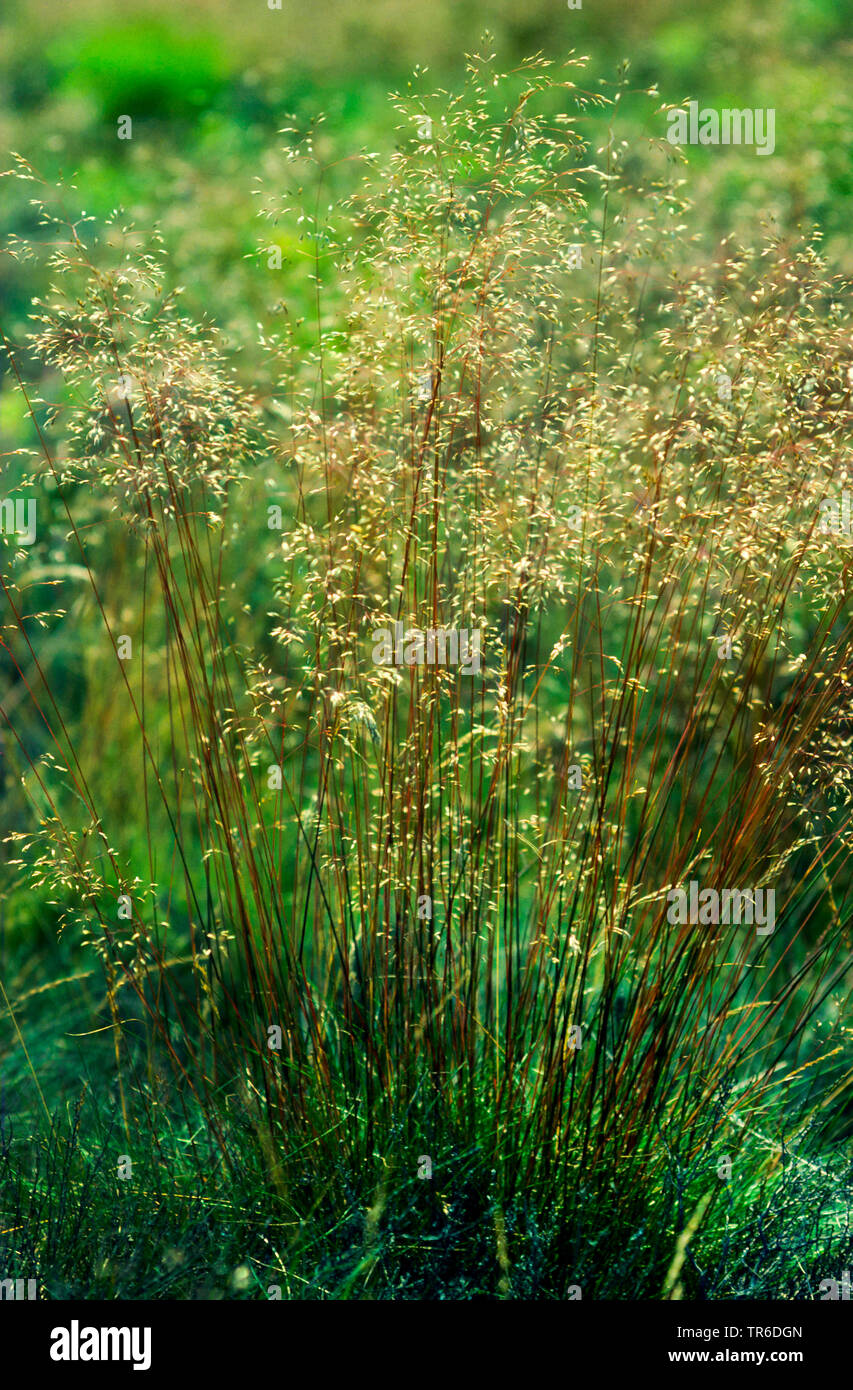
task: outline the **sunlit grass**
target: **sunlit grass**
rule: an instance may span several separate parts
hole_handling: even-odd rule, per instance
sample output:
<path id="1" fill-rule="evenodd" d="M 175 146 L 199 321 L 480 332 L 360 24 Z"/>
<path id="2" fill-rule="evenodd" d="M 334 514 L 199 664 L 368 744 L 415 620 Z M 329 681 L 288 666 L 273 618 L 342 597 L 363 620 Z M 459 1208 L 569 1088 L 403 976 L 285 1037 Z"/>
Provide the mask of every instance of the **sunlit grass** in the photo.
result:
<path id="1" fill-rule="evenodd" d="M 843 492 L 850 465 L 849 315 L 841 285 L 811 245 L 780 238 L 703 254 L 680 163 L 661 139 L 635 154 L 618 136 L 618 87 L 590 99 L 583 66 L 529 62 L 507 79 L 478 57 L 460 94 L 414 90 L 394 101 L 401 125 L 395 154 L 352 156 L 354 193 L 330 206 L 319 136 L 285 146 L 280 181 L 258 180 L 261 229 L 296 250 L 313 296 L 302 321 L 271 308 L 259 328 L 257 386 L 247 388 L 226 333 L 199 326 L 170 291 L 159 239 L 113 222 L 104 236 L 66 215 L 23 159 L 17 170 L 42 209 L 52 288 L 35 308 L 31 387 L 20 350 L 10 352 L 36 427 L 23 463 L 62 561 L 47 574 L 23 548 L 4 557 L 4 669 L 19 697 L 3 722 L 31 819 L 10 841 L 11 866 L 82 962 L 100 962 L 102 993 L 77 1003 L 97 1061 L 76 1124 L 4 1137 L 7 1264 L 79 1295 L 249 1296 L 279 1284 L 285 1297 L 461 1296 L 807 1297 L 849 1248 L 842 1110 L 850 1101 L 850 794 L 846 778 L 850 541 L 820 528 L 820 502 Z M 484 670 L 375 664 L 373 633 L 395 625 L 483 631 Z M 776 929 L 672 922 L 666 894 L 693 879 L 711 887 L 774 888 Z M 84 694 L 74 692 L 50 646 L 73 620 L 86 635 Z M 35 997 L 23 987 L 5 1011 L 23 1050 Z M 110 1243 L 129 1225 L 143 1253 L 123 1265 Z M 16 1083 L 37 1104 L 42 1046 Z M 592 116 L 609 131 L 594 159 L 586 137 Z M 134 1160 L 133 1178 L 115 1177 L 122 1154 Z M 220 1274 L 203 1273 L 221 1241 Z"/>

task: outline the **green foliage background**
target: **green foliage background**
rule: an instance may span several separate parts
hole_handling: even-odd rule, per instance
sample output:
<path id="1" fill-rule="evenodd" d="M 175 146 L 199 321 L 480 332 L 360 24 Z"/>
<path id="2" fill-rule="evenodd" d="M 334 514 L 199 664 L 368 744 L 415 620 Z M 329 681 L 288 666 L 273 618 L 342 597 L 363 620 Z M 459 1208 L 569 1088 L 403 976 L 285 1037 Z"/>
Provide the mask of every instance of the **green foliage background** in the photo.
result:
<path id="1" fill-rule="evenodd" d="M 269 360 L 258 349 L 257 323 L 282 315 L 306 345 L 315 305 L 311 261 L 293 228 L 259 219 L 258 185 L 274 190 L 284 168 L 278 150 L 316 126 L 315 149 L 327 170 L 321 196 L 330 213 L 354 187 L 360 151 L 391 152 L 400 137 L 388 90 L 404 91 L 419 68 L 418 86 L 455 88 L 485 30 L 499 70 L 539 50 L 552 59 L 587 53 L 593 91 L 614 98 L 620 66 L 629 61 L 617 116 L 641 175 L 644 145 L 665 135 L 664 103 L 776 108 L 776 154 L 765 161 L 750 151 L 688 150 L 689 191 L 702 216 L 690 230 L 692 260 L 711 264 L 723 236 L 759 240 L 762 228 L 792 238 L 817 234 L 828 262 L 842 274 L 852 274 L 853 148 L 853 6 L 845 0 L 737 0 L 688 6 L 671 0 L 587 0 L 580 11 L 553 0 L 371 0 L 324 0 L 316 6 L 285 0 L 279 12 L 260 0 L 139 0 L 7 0 L 0 24 L 0 148 L 24 155 L 46 181 L 63 183 L 68 214 L 84 211 L 102 233 L 116 210 L 139 229 L 140 249 L 157 227 L 168 250 L 168 282 L 183 287 L 183 311 L 223 330 L 236 350 L 233 363 L 243 385 L 266 401 L 277 391 Z M 100 1120 L 82 1141 L 77 1130 L 32 1147 L 33 1182 L 29 1217 L 52 1234 L 53 1291 L 106 1297 L 142 1289 L 150 1296 L 254 1296 L 256 1276 L 242 1260 L 249 1239 L 279 1240 L 259 1193 L 268 1175 L 246 1172 L 244 1193 L 230 1189 L 228 1225 L 187 1181 L 189 1214 L 165 1205 L 124 1213 L 139 1233 L 137 1262 L 92 1236 L 79 1253 L 68 1243 L 68 1221 L 50 1205 L 54 1191 L 72 1192 L 80 1229 L 114 1229 L 114 1190 L 100 1190 L 87 1165 L 107 1137 Z M 111 1035 L 82 1047 L 74 1037 L 106 1015 L 95 972 L 74 934 L 56 935 L 61 914 L 53 901 L 1 864 L 0 977 L 21 1001 L 29 1057 L 20 1052 L 8 1010 L 0 1025 L 3 1083 L 20 1114 L 39 1110 L 27 1063 L 32 1058 L 48 1108 L 72 1114 L 83 1087 L 95 1092 L 111 1063 Z M 98 793 L 116 821 L 128 827 L 128 856 L 143 859 L 146 845 L 136 786 L 110 756 L 131 724 L 104 678 L 97 618 L 69 570 L 64 521 L 58 511 L 37 550 L 46 608 L 61 599 L 68 616 L 50 632 L 47 660 L 84 757 L 99 765 Z M 682 1192 L 655 1195 L 651 1211 L 635 1206 L 636 1252 L 607 1249 L 616 1289 L 648 1264 L 659 1275 L 669 1262 L 660 1230 L 678 1230 L 689 1212 L 690 1174 Z M 32 378 L 41 370 L 24 349 L 32 300 L 48 288 L 42 262 L 0 255 L 2 326 Z M 365 1271 L 346 1256 L 364 1237 L 355 1215 L 364 1193 L 356 1192 L 336 1244 L 308 1243 L 303 1269 L 314 1293 L 347 1296 Z M 138 583 L 112 517 L 92 506 L 89 539 L 117 614 L 131 606 Z M 270 573 L 248 546 L 238 575 L 243 603 L 233 637 L 250 650 L 265 651 Z M 21 466 L 13 451 L 33 446 L 32 429 L 4 358 L 0 390 L 0 447 L 4 462 L 4 494 L 13 490 Z M 474 1176 L 444 1214 L 472 1236 L 471 1267 L 488 1266 L 494 1239 L 476 1223 L 483 1195 Z M 44 238 L 24 183 L 0 182 L 0 237 Z M 801 1175 L 789 1179 L 772 1217 L 788 1235 L 820 1201 Z M 29 810 L 3 762 L 2 830 L 27 829 Z M 433 1287 L 462 1296 L 468 1289 L 447 1248 L 436 1248 Z M 530 1258 L 516 1292 L 540 1290 L 535 1251 L 552 1237 L 531 1216 L 526 1227 Z M 717 1251 L 721 1288 L 750 1291 L 749 1273 L 730 1267 L 725 1240 Z M 79 976 L 57 1027 L 52 995 L 37 992 L 65 974 Z M 165 1137 L 164 1152 L 178 1188 L 185 1136 Z M 48 372 L 39 383 L 46 399 L 61 397 L 63 384 Z M 412 1212 L 405 1193 L 390 1221 L 404 1230 Z M 133 140 L 117 141 L 116 122 L 124 114 L 133 118 Z M 324 286 L 330 311 L 344 293 L 331 277 Z M 436 1240 L 432 1213 L 421 1213 L 424 1241 Z M 601 107 L 597 120 L 605 144 L 613 114 Z M 788 1265 L 765 1272 L 785 1292 Z M 267 248 L 281 249 L 282 269 L 269 271 Z M 589 1251 L 591 1281 L 606 1255 Z M 165 729 L 165 710 L 151 715 Z"/>

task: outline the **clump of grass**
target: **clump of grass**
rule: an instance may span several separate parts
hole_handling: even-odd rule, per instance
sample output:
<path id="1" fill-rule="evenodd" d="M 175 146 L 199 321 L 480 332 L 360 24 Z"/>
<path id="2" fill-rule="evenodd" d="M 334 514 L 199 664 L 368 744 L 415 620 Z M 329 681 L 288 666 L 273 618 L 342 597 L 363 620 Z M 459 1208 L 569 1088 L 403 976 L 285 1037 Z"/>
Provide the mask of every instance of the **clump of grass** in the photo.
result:
<path id="1" fill-rule="evenodd" d="M 247 1227 L 257 1237 L 263 1209 L 288 1232 L 277 1257 L 288 1297 L 438 1296 L 442 1292 L 564 1297 L 573 1285 L 606 1296 L 809 1296 L 808 1272 L 850 1246 L 825 1165 L 802 1167 L 841 1134 L 833 1115 L 850 1098 L 850 1038 L 840 1012 L 849 987 L 850 796 L 839 762 L 850 736 L 836 709 L 851 639 L 849 546 L 821 527 L 821 502 L 845 488 L 850 460 L 849 324 L 839 285 L 813 248 L 775 243 L 701 251 L 675 154 L 658 139 L 629 152 L 619 138 L 617 89 L 594 97 L 540 59 L 503 79 L 477 57 L 464 94 L 400 97 L 401 143 L 386 168 L 364 156 L 364 182 L 344 207 L 322 213 L 324 170 L 312 140 L 287 150 L 293 193 L 263 196 L 262 214 L 300 231 L 317 307 L 312 324 L 272 319 L 260 336 L 276 397 L 258 401 L 230 373 L 226 338 L 188 321 L 164 286 L 161 252 L 116 221 L 96 247 L 43 203 L 55 275 L 30 350 L 63 385 L 50 409 L 24 385 L 45 463 L 31 484 L 50 496 L 76 553 L 80 613 L 102 625 L 95 669 L 108 684 L 112 749 L 102 758 L 65 716 L 61 675 L 40 653 L 66 614 L 50 610 L 21 553 L 5 565 L 4 659 L 29 698 L 5 720 L 37 824 L 16 834 L 15 869 L 51 903 L 61 928 L 101 957 L 122 1138 L 156 1145 L 166 1118 L 186 1137 L 184 1163 L 227 1193 L 250 1152 L 258 1178 Z M 694 878 L 709 888 L 773 888 L 776 930 L 671 921 L 667 893 Z M 407 628 L 482 631 L 483 670 L 375 662 L 376 631 Z M 809 1190 L 823 1219 L 795 1220 L 791 1194 Z M 783 1143 L 796 1156 L 796 1179 L 764 1153 Z M 99 579 L 117 545 L 124 560 L 114 588 Z"/>

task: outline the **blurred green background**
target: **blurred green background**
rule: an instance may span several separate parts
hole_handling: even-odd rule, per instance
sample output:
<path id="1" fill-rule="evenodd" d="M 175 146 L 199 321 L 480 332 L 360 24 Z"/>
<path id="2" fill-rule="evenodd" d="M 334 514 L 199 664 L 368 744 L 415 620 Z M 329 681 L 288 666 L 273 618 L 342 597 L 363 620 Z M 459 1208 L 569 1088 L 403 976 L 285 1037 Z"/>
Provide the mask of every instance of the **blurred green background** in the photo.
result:
<path id="1" fill-rule="evenodd" d="M 323 0 L 311 5 L 289 0 L 273 11 L 265 0 L 148 0 L 5 0 L 0 28 L 0 147 L 26 155 L 47 178 L 74 176 L 81 207 L 99 219 L 119 204 L 143 226 L 158 221 L 190 297 L 188 307 L 251 322 L 256 285 L 243 258 L 259 248 L 254 182 L 271 175 L 283 125 L 305 130 L 321 110 L 326 115 L 320 154 L 341 162 L 364 147 L 381 150 L 394 143 L 397 118 L 387 99 L 388 89 L 404 87 L 416 65 L 428 68 L 426 86 L 458 86 L 468 54 L 488 30 L 499 68 L 539 51 L 559 62 L 570 51 L 590 55 L 589 85 L 614 81 L 618 63 L 629 59 L 629 88 L 621 114 L 641 140 L 665 135 L 663 112 L 649 128 L 648 101 L 632 106 L 631 93 L 657 85 L 662 103 L 694 98 L 707 105 L 776 108 L 776 155 L 757 160 L 753 151 L 690 149 L 691 191 L 704 211 L 712 238 L 767 217 L 788 229 L 821 228 L 830 258 L 849 271 L 853 266 L 849 237 L 853 132 L 849 77 L 853 43 L 852 0 L 741 0 L 685 5 L 677 0 L 586 0 L 579 11 L 558 0 L 381 0 Z M 0 259 L 0 289 L 9 336 L 17 337 L 33 287 L 25 269 Z M 2 232 L 34 230 L 25 189 L 2 184 Z M 118 141 L 115 122 L 124 113 L 134 118 L 134 139 Z"/>

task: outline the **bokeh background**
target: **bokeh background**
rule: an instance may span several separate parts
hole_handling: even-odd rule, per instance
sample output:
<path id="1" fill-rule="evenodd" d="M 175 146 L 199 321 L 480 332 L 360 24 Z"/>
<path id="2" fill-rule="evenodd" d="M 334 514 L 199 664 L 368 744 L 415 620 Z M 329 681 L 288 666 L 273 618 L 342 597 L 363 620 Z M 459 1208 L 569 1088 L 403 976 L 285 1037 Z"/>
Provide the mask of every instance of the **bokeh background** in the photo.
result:
<path id="1" fill-rule="evenodd" d="M 454 85 L 487 30 L 500 68 L 538 51 L 559 60 L 572 50 L 590 56 L 591 82 L 613 80 L 619 63 L 628 59 L 631 89 L 658 87 L 662 103 L 694 98 L 706 105 L 776 108 L 777 148 L 771 159 L 698 149 L 689 152 L 693 192 L 707 213 L 709 235 L 721 235 L 741 219 L 775 218 L 782 226 L 821 228 L 829 255 L 849 270 L 853 126 L 849 77 L 853 45 L 853 8 L 848 0 L 743 0 L 685 5 L 677 0 L 587 0 L 578 11 L 557 0 L 371 0 L 370 5 L 351 0 L 283 0 L 280 12 L 261 0 L 143 0 L 130 6 L 121 0 L 5 0 L 0 21 L 0 147 L 25 154 L 47 177 L 74 175 L 82 208 L 100 218 L 120 203 L 144 224 L 159 221 L 191 296 L 216 315 L 250 303 L 243 258 L 258 246 L 251 191 L 266 170 L 283 125 L 303 128 L 324 111 L 324 154 L 342 160 L 364 146 L 380 150 L 394 141 L 397 117 L 386 98 L 390 88 L 403 88 L 417 65 L 428 70 L 432 86 Z M 13 330 L 18 325 L 32 291 L 25 272 L 0 260 L 0 295 Z M 3 231 L 30 231 L 25 193 L 5 185 L 0 214 Z M 648 103 L 636 107 L 637 133 L 661 138 L 666 120 L 648 129 Z M 116 140 L 116 119 L 127 112 L 134 118 L 134 140 Z M 4 399 L 0 419 L 15 409 Z"/>

